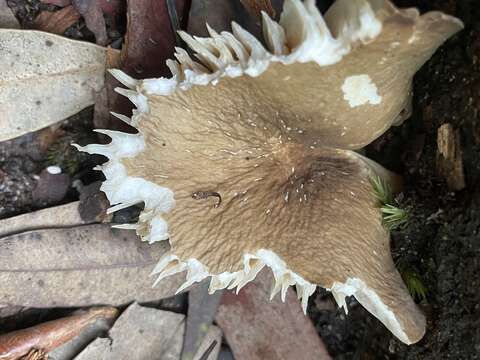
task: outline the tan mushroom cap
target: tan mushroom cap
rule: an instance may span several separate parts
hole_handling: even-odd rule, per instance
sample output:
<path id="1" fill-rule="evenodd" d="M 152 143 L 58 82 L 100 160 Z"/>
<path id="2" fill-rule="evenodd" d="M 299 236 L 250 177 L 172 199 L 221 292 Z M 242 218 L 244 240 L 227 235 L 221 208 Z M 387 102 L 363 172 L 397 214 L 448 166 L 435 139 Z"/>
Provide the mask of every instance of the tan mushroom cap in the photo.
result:
<path id="1" fill-rule="evenodd" d="M 109 145 L 88 145 L 81 150 L 107 155 L 111 160 L 101 168 L 107 179 L 102 186 L 115 210 L 143 201 L 146 205 L 137 225 L 127 225 L 149 242 L 169 239 L 171 250 L 154 271 L 163 277 L 187 269 L 186 281 L 180 290 L 211 275 L 211 290 L 239 287 L 252 280 L 265 265 L 271 268 L 276 280 L 272 293 L 285 292 L 288 286 L 295 285 L 305 307 L 317 284 L 332 291 L 339 305 L 345 306 L 344 297 L 352 295 L 404 343 L 415 343 L 425 333 L 425 319 L 410 297 L 391 259 L 388 233 L 384 228 L 370 181 L 374 174 L 395 185 L 398 179 L 380 166 L 352 151 L 369 143 L 398 121 L 409 102 L 412 76 L 443 41 L 461 28 L 459 20 L 434 12 L 421 16 L 414 9 L 398 10 L 390 2 L 377 0 L 338 0 L 323 19 L 312 1 L 286 0 L 279 25 L 264 15 L 266 50 L 258 40 L 234 23 L 233 34 L 210 30 L 212 37 L 203 39 L 181 34 L 201 62 L 195 62 L 183 49 L 177 49 L 177 61 L 168 62 L 174 76 L 170 79 L 135 80 L 120 72 L 114 73 L 130 90 L 119 90 L 139 107 L 132 119 L 118 116 L 139 129 L 139 135 L 105 131 L 113 140 Z"/>

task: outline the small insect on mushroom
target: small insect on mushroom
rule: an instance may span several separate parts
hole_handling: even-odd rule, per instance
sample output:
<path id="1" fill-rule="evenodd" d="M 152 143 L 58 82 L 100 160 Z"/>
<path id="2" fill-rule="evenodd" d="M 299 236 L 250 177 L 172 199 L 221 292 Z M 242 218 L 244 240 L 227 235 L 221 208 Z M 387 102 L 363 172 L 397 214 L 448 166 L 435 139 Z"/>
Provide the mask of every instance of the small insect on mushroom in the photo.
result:
<path id="1" fill-rule="evenodd" d="M 377 176 L 397 189 L 398 177 L 355 151 L 371 143 L 391 126 L 405 120 L 405 110 L 411 102 L 413 76 L 443 42 L 463 27 L 459 20 L 435 11 L 420 15 L 416 9 L 399 9 L 387 0 L 337 0 L 323 16 L 312 0 L 286 0 L 278 23 L 263 13 L 263 42 L 234 22 L 231 32 L 208 29 L 210 37 L 202 38 L 179 33 L 192 52 L 177 47 L 174 59 L 167 62 L 173 77 L 137 80 L 116 69 L 112 73 L 127 89 L 117 89 L 137 106 L 130 123 L 138 129 L 138 135 L 103 130 L 113 140 L 107 145 L 90 144 L 80 150 L 106 155 L 110 161 L 102 166 L 106 179 L 101 188 L 117 210 L 131 203 L 144 202 L 145 208 L 139 219 L 137 233 L 146 241 L 169 240 L 170 250 L 152 271 L 159 279 L 186 270 L 186 279 L 180 290 L 211 276 L 210 290 L 240 288 L 255 278 L 264 266 L 272 269 L 275 281 L 272 297 L 280 291 L 284 299 L 289 286 L 295 285 L 304 310 L 317 285 L 329 289 L 339 305 L 347 311 L 345 297 L 352 296 L 402 341 L 409 344 L 419 341 L 425 333 L 425 318 L 410 296 L 391 257 L 388 232 L 382 224 L 382 217 L 370 178 Z M 218 192 L 197 189 L 219 189 L 232 193 L 241 188 L 249 197 L 235 196 L 219 211 L 209 211 L 190 200 L 217 197 L 219 206 L 222 199 Z M 293 179 L 308 179 L 308 201 L 290 201 L 298 195 L 290 186 Z M 172 146 L 162 147 L 157 138 L 169 139 Z M 256 161 L 244 161 L 245 156 Z M 193 194 L 187 197 L 175 194 Z"/>
<path id="2" fill-rule="evenodd" d="M 217 197 L 219 201 L 214 204 L 214 208 L 215 208 L 219 207 L 222 201 L 221 195 L 217 192 L 209 191 L 197 191 L 199 192 L 195 192 L 192 194 L 192 198 L 196 200 L 205 199 L 209 197 Z"/>

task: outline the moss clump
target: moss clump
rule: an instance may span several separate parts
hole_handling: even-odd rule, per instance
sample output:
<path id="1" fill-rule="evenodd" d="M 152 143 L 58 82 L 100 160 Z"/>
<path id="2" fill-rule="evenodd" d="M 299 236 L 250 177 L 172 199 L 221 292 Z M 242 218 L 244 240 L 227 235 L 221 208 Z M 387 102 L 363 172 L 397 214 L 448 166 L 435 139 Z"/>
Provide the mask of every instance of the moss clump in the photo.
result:
<path id="1" fill-rule="evenodd" d="M 382 216 L 382 220 L 383 224 L 388 231 L 405 228 L 407 226 L 409 217 L 409 212 L 407 208 L 402 208 L 399 203 L 398 199 L 394 197 L 390 187 L 384 180 L 377 176 L 370 178 L 374 193 L 379 202 L 379 206 Z"/>

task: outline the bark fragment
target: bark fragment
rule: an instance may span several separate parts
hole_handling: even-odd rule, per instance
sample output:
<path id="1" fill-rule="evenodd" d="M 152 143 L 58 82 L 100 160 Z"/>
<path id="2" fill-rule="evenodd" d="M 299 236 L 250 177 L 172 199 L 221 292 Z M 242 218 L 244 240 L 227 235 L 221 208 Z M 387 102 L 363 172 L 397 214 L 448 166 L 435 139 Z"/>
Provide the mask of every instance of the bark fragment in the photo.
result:
<path id="1" fill-rule="evenodd" d="M 439 175 L 443 177 L 446 181 L 449 189 L 453 191 L 459 191 L 465 188 L 465 180 L 463 166 L 462 148 L 460 138 L 460 133 L 458 129 L 454 129 L 452 125 L 447 123 L 439 127 L 437 134 L 437 171 Z"/>

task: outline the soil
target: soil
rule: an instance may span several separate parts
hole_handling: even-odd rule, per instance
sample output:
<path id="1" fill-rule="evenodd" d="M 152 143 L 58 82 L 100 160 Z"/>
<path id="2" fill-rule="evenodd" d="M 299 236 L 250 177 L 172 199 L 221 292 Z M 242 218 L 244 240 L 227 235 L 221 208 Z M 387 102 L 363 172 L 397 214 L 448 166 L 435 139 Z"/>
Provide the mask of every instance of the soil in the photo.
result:
<path id="1" fill-rule="evenodd" d="M 395 0 L 396 5 L 419 7 L 421 11 L 440 10 L 464 20 L 465 29 L 442 46 L 415 77 L 413 115 L 399 127 L 393 128 L 367 148 L 367 156 L 404 176 L 405 188 L 400 203 L 409 209 L 410 216 L 408 224 L 404 229 L 392 232 L 392 252 L 395 260 L 404 264 L 419 277 L 426 290 L 426 298 L 418 302 L 428 318 L 426 335 L 417 345 L 407 346 L 397 340 L 353 299 L 348 299 L 349 314 L 345 315 L 333 302 L 331 295 L 321 289 L 310 299 L 309 314 L 333 358 L 339 359 L 480 359 L 480 243 L 480 155 L 480 8 L 477 0 Z M 90 170 L 95 160 L 80 158 L 57 149 L 62 146 L 61 138 L 77 142 L 83 133 L 92 133 L 92 109 L 63 123 L 60 128 L 44 131 L 42 136 L 30 135 L 0 145 L 0 218 L 30 211 L 41 206 L 34 203 L 32 193 L 37 175 L 48 163 L 48 153 L 58 157 L 53 159 L 68 168 L 72 179 L 80 179 L 86 184 L 99 179 Z M 447 122 L 460 131 L 466 186 L 463 190 L 455 192 L 448 189 L 445 179 L 439 176 L 436 167 L 438 127 Z M 7 1 L 25 28 L 31 23 L 38 11 L 52 7 L 35 0 Z M 81 22 L 67 31 L 66 36 L 91 40 L 92 36 Z M 72 190 L 62 202 L 74 200 L 78 195 Z M 20 320 L 16 326 L 27 324 Z"/>

